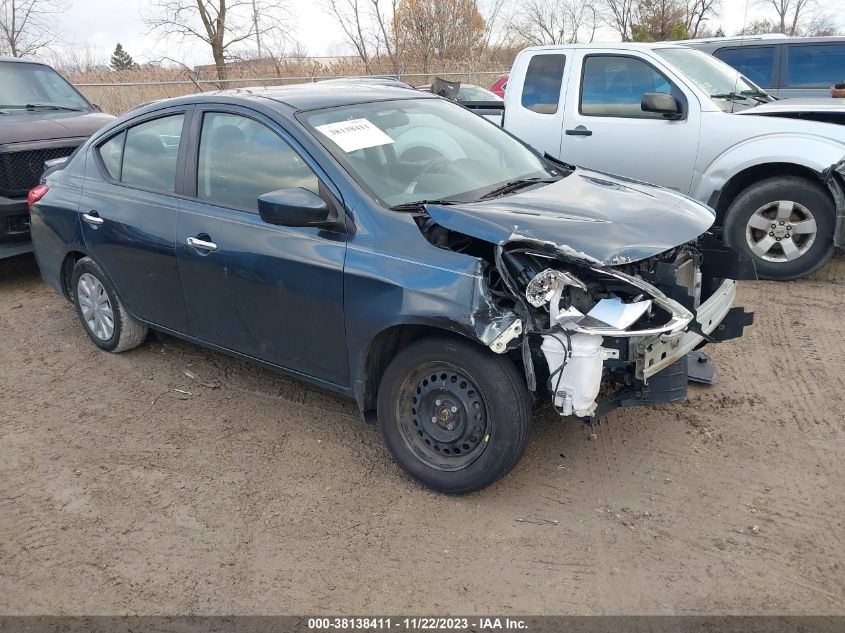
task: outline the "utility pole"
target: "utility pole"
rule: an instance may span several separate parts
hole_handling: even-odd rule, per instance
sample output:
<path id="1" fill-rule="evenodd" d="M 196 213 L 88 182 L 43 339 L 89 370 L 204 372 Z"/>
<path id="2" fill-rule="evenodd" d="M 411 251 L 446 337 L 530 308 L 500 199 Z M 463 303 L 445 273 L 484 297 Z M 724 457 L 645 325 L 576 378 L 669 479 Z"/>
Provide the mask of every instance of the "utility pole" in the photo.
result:
<path id="1" fill-rule="evenodd" d="M 262 54 L 261 41 L 259 27 L 258 11 L 257 0 L 252 0 L 253 12 L 253 16 L 254 26 L 257 48 L 257 55 L 258 59 L 262 59 Z"/>

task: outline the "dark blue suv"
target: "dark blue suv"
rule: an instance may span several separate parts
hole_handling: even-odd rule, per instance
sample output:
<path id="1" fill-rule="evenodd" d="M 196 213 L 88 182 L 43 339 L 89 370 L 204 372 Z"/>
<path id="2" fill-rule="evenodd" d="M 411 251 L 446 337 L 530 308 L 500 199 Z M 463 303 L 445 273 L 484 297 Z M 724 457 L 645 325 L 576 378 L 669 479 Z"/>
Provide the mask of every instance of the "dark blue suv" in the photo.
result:
<path id="1" fill-rule="evenodd" d="M 736 278 L 752 275 L 747 263 L 707 232 L 714 219 L 712 210 L 672 191 L 577 168 L 539 155 L 501 129 L 456 104 L 405 88 L 337 83 L 197 95 L 154 103 L 130 112 L 94 136 L 63 165 L 52 168 L 30 195 L 33 242 L 44 280 L 73 302 L 86 333 L 100 349 L 119 353 L 142 343 L 150 327 L 261 364 L 355 398 L 365 418 L 376 415 L 391 453 L 409 474 L 440 491 L 456 493 L 480 489 L 507 473 L 519 460 L 528 441 L 533 399 L 546 396 L 561 414 L 592 418 L 618 406 L 674 400 L 685 397 L 688 352 L 702 344 L 740 335 L 749 315 L 732 306 Z"/>

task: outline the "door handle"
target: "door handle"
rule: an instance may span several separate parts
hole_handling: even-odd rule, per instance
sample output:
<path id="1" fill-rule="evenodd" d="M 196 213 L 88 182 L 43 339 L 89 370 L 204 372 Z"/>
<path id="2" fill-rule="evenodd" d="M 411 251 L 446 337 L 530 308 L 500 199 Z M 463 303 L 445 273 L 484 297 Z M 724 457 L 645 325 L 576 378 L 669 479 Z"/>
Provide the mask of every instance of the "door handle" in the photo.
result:
<path id="1" fill-rule="evenodd" d="M 92 211 L 89 213 L 83 213 L 82 218 L 85 222 L 93 226 L 103 225 L 104 219 L 99 216 L 96 211 Z"/>
<path id="2" fill-rule="evenodd" d="M 216 243 L 209 241 L 204 240 L 194 237 L 188 237 L 186 241 L 188 245 L 197 249 L 203 250 L 211 252 L 216 251 L 218 247 Z"/>
<path id="3" fill-rule="evenodd" d="M 594 133 L 592 131 L 582 126 L 578 126 L 577 128 L 572 129 L 568 129 L 565 131 L 566 135 L 575 136 L 590 136 Z"/>

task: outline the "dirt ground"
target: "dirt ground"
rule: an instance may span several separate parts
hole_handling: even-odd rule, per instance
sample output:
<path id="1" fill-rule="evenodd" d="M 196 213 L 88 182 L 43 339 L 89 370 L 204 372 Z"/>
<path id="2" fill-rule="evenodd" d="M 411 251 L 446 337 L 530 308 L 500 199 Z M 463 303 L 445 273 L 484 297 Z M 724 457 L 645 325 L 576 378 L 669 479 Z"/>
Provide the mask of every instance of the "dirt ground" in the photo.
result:
<path id="1" fill-rule="evenodd" d="M 304 614 L 325 613 L 534 614 L 701 613 L 832 614 L 845 612 L 845 401 L 845 256 L 841 255 L 810 279 L 788 283 L 742 283 L 739 302 L 756 311 L 756 323 L 742 339 L 709 348 L 721 371 L 720 385 L 692 387 L 686 403 L 614 412 L 594 428 L 594 441 L 581 423 L 562 423 L 552 412 L 537 417 L 527 453 L 512 475 L 480 493 L 455 499 L 430 492 L 407 478 L 392 462 L 376 428 L 360 422 L 353 403 L 266 370 L 166 337 L 153 337 L 139 349 L 119 356 L 99 352 L 85 337 L 71 305 L 43 285 L 31 256 L 0 263 L 0 614 Z"/>

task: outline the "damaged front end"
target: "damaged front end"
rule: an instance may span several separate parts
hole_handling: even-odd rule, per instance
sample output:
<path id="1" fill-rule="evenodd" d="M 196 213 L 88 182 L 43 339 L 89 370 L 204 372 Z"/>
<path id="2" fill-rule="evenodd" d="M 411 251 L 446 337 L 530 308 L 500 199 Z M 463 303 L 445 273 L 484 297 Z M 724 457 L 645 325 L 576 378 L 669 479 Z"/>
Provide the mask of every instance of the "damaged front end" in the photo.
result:
<path id="1" fill-rule="evenodd" d="M 495 245 L 444 228 L 427 216 L 419 221 L 423 234 L 435 245 L 476 255 L 484 262 L 472 319 L 478 338 L 495 353 L 509 354 L 523 366 L 529 391 L 549 398 L 560 415 L 590 418 L 604 415 L 616 407 L 659 403 L 685 399 L 687 383 L 687 354 L 705 344 L 739 337 L 754 315 L 734 306 L 737 279 L 756 278 L 753 264 L 708 233 L 683 244 L 633 262 L 608 264 L 587 254 L 553 243 L 515 234 Z"/>

